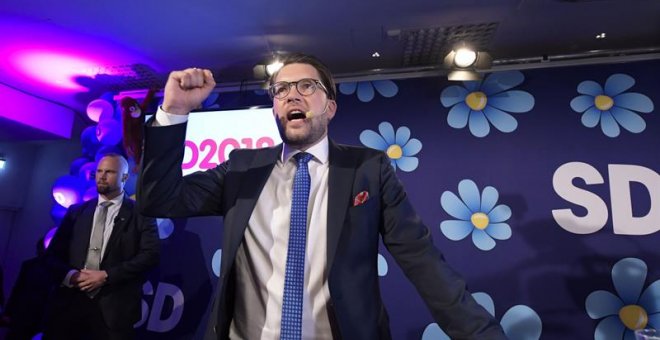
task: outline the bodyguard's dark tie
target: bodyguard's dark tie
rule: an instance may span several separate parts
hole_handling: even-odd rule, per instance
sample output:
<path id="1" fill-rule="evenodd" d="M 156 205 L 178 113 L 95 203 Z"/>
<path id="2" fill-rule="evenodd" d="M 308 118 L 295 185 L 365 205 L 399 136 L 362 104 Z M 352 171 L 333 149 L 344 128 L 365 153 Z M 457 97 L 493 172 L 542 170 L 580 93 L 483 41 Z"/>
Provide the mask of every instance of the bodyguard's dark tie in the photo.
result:
<path id="1" fill-rule="evenodd" d="M 280 340 L 286 340 L 301 339 L 302 329 L 303 295 L 307 220 L 307 210 L 310 187 L 310 178 L 308 168 L 308 163 L 313 155 L 303 152 L 293 156 L 297 162 L 297 168 L 294 179 L 291 212 L 290 227 L 285 276 Z"/>
<path id="2" fill-rule="evenodd" d="M 109 206 L 113 204 L 111 201 L 106 201 L 99 204 L 97 213 L 96 213 L 95 217 L 89 245 L 88 252 L 85 264 L 85 269 L 99 270 L 102 255 L 103 243 L 103 238 L 107 216 Z M 97 289 L 86 293 L 91 299 L 98 293 L 100 289 Z"/>

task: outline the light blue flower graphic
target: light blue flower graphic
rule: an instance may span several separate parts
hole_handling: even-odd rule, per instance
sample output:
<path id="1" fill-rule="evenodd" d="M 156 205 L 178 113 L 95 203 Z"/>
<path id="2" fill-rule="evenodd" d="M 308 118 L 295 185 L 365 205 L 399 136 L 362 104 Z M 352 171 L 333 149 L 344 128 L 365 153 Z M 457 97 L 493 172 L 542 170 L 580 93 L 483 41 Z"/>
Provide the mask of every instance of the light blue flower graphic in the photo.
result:
<path id="1" fill-rule="evenodd" d="M 519 71 L 508 71 L 489 74 L 483 81 L 471 81 L 463 82 L 464 86 L 453 85 L 444 89 L 441 94 L 441 102 L 444 107 L 451 107 L 446 120 L 450 126 L 459 130 L 469 125 L 470 132 L 477 137 L 486 137 L 490 131 L 490 123 L 498 130 L 505 133 L 509 133 L 517 129 L 518 121 L 509 113 L 522 113 L 530 111 L 534 106 L 535 101 L 533 96 L 527 92 L 519 90 L 509 90 L 524 82 L 524 75 Z"/>
<path id="2" fill-rule="evenodd" d="M 378 127 L 380 134 L 371 130 L 366 130 L 362 131 L 359 138 L 362 144 L 371 148 L 385 151 L 391 161 L 392 166 L 396 169 L 397 167 L 406 172 L 413 172 L 417 167 L 419 162 L 417 157 L 413 157 L 422 150 L 422 143 L 418 140 L 414 138 L 410 138 L 411 134 L 410 129 L 404 126 L 398 128 L 395 134 L 392 124 L 388 122 L 381 122 Z"/>
<path id="3" fill-rule="evenodd" d="M 613 74 L 606 80 L 604 88 L 596 82 L 589 80 L 581 82 L 576 89 L 580 95 L 571 100 L 570 105 L 575 112 L 582 113 L 581 121 L 584 126 L 592 128 L 600 124 L 601 129 L 606 136 L 613 138 L 620 134 L 620 126 L 632 133 L 639 133 L 645 130 L 647 122 L 636 112 L 648 113 L 652 112 L 654 108 L 653 102 L 643 94 L 625 91 L 631 88 L 635 83 L 634 77 L 624 74 Z"/>
<path id="4" fill-rule="evenodd" d="M 634 330 L 650 327 L 660 329 L 660 279 L 651 284 L 642 292 L 643 287 L 647 277 L 647 266 L 645 262 L 636 258 L 624 258 L 616 263 L 612 269 L 612 280 L 618 296 L 608 291 L 600 290 L 592 292 L 587 298 L 585 304 L 587 314 L 593 319 L 602 319 L 596 327 L 594 335 L 595 340 L 608 340 L 635 339 Z"/>
<path id="5" fill-rule="evenodd" d="M 222 249 L 217 249 L 212 257 L 211 265 L 213 272 L 217 278 L 220 276 L 221 263 L 222 257 Z"/>
<path id="6" fill-rule="evenodd" d="M 342 94 L 347 95 L 354 94 L 357 90 L 357 96 L 360 101 L 365 102 L 370 102 L 374 97 L 374 88 L 381 96 L 388 98 L 395 96 L 398 92 L 398 87 L 392 80 L 376 80 L 378 81 L 348 82 L 339 84 L 339 90 Z"/>
<path id="7" fill-rule="evenodd" d="M 379 277 L 382 277 L 387 275 L 388 269 L 388 264 L 384 256 L 382 256 L 379 252 L 378 257 L 377 263 L 378 269 L 378 273 Z"/>
<path id="8" fill-rule="evenodd" d="M 542 333 L 542 322 L 536 311 L 525 305 L 516 305 L 507 310 L 501 319 L 500 323 L 508 339 L 513 340 L 535 340 L 539 339 Z M 431 323 L 425 329 L 422 336 L 422 340 L 448 340 L 451 338 L 435 323 Z M 495 309 L 493 300 L 488 294 L 481 292 L 472 294 L 473 298 L 493 316 L 495 316 Z"/>
<path id="9" fill-rule="evenodd" d="M 497 190 L 490 186 L 485 187 L 480 195 L 476 182 L 465 178 L 458 184 L 459 197 L 451 191 L 444 191 L 441 197 L 441 205 L 446 212 L 458 220 L 448 220 L 441 222 L 440 228 L 443 234 L 451 240 L 456 241 L 461 240 L 471 233 L 474 245 L 481 250 L 488 251 L 494 248 L 496 244 L 494 240 L 508 240 L 512 234 L 510 226 L 504 222 L 511 217 L 511 209 L 505 204 L 496 205 L 499 195 Z"/>

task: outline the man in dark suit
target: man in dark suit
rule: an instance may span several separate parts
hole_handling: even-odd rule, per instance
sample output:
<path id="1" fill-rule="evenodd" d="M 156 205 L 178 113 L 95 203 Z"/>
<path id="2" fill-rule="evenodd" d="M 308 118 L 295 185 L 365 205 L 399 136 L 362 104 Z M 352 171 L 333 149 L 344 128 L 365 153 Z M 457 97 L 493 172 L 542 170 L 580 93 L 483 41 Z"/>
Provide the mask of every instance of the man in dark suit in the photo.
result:
<path id="1" fill-rule="evenodd" d="M 371 149 L 336 144 L 327 137 L 327 128 L 337 109 L 335 84 L 329 71 L 317 58 L 297 53 L 286 59 L 283 66 L 270 80 L 269 92 L 273 102 L 273 112 L 284 144 L 259 150 L 234 150 L 227 161 L 216 168 L 182 177 L 180 166 L 183 158 L 187 113 L 198 107 L 215 86 L 211 71 L 194 68 L 172 72 L 166 85 L 164 103 L 146 129 L 143 170 L 139 186 L 141 207 L 146 215 L 176 217 L 206 215 L 224 215 L 223 257 L 213 322 L 216 339 L 391 339 L 388 317 L 381 299 L 376 265 L 380 238 L 420 293 L 435 319 L 452 338 L 505 339 L 498 323 L 472 299 L 463 280 L 445 262 L 440 252 L 433 246 L 430 232 L 413 209 L 385 153 Z"/>
<path id="2" fill-rule="evenodd" d="M 31 339 L 37 334 L 43 331 L 43 324 L 47 303 L 54 287 L 45 258 L 45 251 L 44 238 L 42 237 L 36 242 L 36 257 L 26 260 L 22 264 L 16 281 L 9 297 L 4 317 L 9 326 L 9 331 L 7 335 L 7 340 L 18 340 Z"/>
<path id="3" fill-rule="evenodd" d="M 123 156 L 109 153 L 99 160 L 95 176 L 98 198 L 70 207 L 67 212 L 47 250 L 47 261 L 55 279 L 60 285 L 53 296 L 43 339 L 112 339 L 121 340 L 134 338 L 133 325 L 140 320 L 143 274 L 159 262 L 160 244 L 155 221 L 140 215 L 134 202 L 126 196 L 123 189 L 128 176 L 128 165 Z"/>

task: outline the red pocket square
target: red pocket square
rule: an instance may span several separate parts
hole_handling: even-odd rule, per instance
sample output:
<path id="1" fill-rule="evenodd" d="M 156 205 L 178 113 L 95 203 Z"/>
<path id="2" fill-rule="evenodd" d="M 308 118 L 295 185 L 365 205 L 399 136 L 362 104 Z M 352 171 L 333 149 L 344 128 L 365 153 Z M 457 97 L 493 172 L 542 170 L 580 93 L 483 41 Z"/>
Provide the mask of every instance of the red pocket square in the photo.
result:
<path id="1" fill-rule="evenodd" d="M 353 202 L 353 206 L 358 206 L 365 203 L 369 198 L 369 193 L 366 191 L 362 191 L 356 195 Z"/>

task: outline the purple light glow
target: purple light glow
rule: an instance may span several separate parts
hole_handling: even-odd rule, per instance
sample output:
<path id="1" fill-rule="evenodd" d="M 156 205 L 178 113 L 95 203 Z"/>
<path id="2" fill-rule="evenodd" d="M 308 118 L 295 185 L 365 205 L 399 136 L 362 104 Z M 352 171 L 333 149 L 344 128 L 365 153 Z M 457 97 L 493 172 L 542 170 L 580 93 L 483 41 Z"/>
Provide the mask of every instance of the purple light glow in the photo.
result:
<path id="1" fill-rule="evenodd" d="M 48 248 L 49 245 L 57 230 L 57 227 L 53 227 L 55 228 L 51 228 L 46 234 L 44 238 L 44 247 L 47 248 Z"/>
<path id="2" fill-rule="evenodd" d="M 19 71 L 23 72 L 26 76 L 52 86 L 79 91 L 85 91 L 86 88 L 76 83 L 74 78 L 80 76 L 92 77 L 96 75 L 98 67 L 93 60 L 84 59 L 79 57 L 47 51 L 39 50 L 24 50 L 18 52 L 13 55 L 14 63 Z"/>
<path id="3" fill-rule="evenodd" d="M 91 36 L 69 31 L 57 26 L 45 23 L 38 23 L 15 20 L 0 20 L 0 32 L 13 32 L 2 36 L 4 41 L 0 45 L 0 53 L 3 57 L 0 61 L 0 69 L 5 74 L 1 77 L 10 83 L 23 87 L 27 85 L 33 85 L 37 82 L 51 91 L 55 88 L 70 92 L 78 92 L 88 90 L 75 81 L 75 77 L 86 77 L 93 78 L 98 75 L 116 75 L 113 67 L 137 64 L 147 65 L 153 68 L 153 64 L 141 56 L 113 43 Z M 135 76 L 128 74 L 120 74 L 124 76 Z"/>

